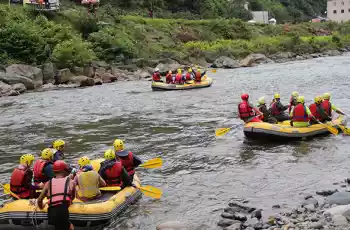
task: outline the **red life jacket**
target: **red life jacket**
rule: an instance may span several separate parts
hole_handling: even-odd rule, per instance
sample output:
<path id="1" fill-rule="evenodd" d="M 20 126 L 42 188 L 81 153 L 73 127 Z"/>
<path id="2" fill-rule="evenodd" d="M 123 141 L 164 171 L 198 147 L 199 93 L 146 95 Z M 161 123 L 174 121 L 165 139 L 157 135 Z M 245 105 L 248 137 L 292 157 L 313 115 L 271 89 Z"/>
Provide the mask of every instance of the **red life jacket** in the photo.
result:
<path id="1" fill-rule="evenodd" d="M 62 178 L 53 178 L 49 181 L 48 202 L 49 206 L 54 206 L 59 205 L 65 203 L 70 205 L 72 201 L 72 197 L 71 192 L 69 188 L 70 178 L 68 177 L 64 177 Z"/>
<path id="2" fill-rule="evenodd" d="M 166 83 L 168 84 L 172 82 L 173 81 L 172 76 L 173 75 L 168 73 L 166 76 Z"/>
<path id="3" fill-rule="evenodd" d="M 179 84 L 182 83 L 182 74 L 178 73 L 177 73 L 175 77 L 175 83 Z"/>
<path id="4" fill-rule="evenodd" d="M 49 181 L 50 178 L 49 178 L 45 175 L 43 171 L 46 165 L 50 163 L 52 164 L 52 162 L 40 159 L 36 161 L 33 168 L 34 176 L 34 184 L 37 185 L 41 183 L 41 182 L 45 183 L 45 182 Z"/>
<path id="5" fill-rule="evenodd" d="M 201 74 L 198 70 L 195 74 L 195 80 L 196 82 L 200 82 L 201 80 Z"/>
<path id="6" fill-rule="evenodd" d="M 321 116 L 317 108 L 317 107 L 316 103 L 314 103 L 309 106 L 310 111 L 314 117 L 318 120 L 321 120 Z"/>
<path id="7" fill-rule="evenodd" d="M 188 71 L 186 74 L 186 79 L 187 81 L 191 80 L 191 75 Z"/>
<path id="8" fill-rule="evenodd" d="M 126 169 L 129 175 L 133 175 L 135 173 L 134 166 L 133 160 L 134 162 L 133 153 L 131 152 L 129 152 L 127 157 L 121 158 L 120 156 L 120 161 L 125 169 Z"/>
<path id="9" fill-rule="evenodd" d="M 309 121 L 309 118 L 306 112 L 306 110 L 305 105 L 301 104 L 299 104 L 294 107 L 292 120 L 296 122 L 305 122 Z"/>
<path id="10" fill-rule="evenodd" d="M 244 120 L 245 119 L 246 119 L 255 115 L 255 114 L 252 107 L 251 107 L 247 101 L 242 101 L 238 106 L 238 110 L 240 118 Z"/>
<path id="11" fill-rule="evenodd" d="M 328 116 L 331 117 L 332 113 L 332 106 L 330 102 L 328 101 L 330 100 L 324 100 L 321 105 L 322 107 L 325 111 Z"/>
<path id="12" fill-rule="evenodd" d="M 107 185 L 110 186 L 121 186 L 122 182 L 121 181 L 122 168 L 122 163 L 117 161 L 116 161 L 114 165 L 112 167 L 105 170 L 105 174 L 106 178 L 104 178 Z"/>
<path id="13" fill-rule="evenodd" d="M 26 181 L 24 181 L 30 169 L 21 169 L 18 167 L 19 168 L 15 168 L 11 176 L 10 183 L 10 190 L 21 198 L 26 199 L 30 198 L 31 194 L 31 190 L 25 187 L 25 185 Z"/>
<path id="14" fill-rule="evenodd" d="M 277 102 L 275 100 L 271 106 L 271 114 L 272 116 L 276 115 L 280 115 L 281 113 L 281 112 L 277 106 Z"/>
<path id="15" fill-rule="evenodd" d="M 153 75 L 153 81 L 160 81 L 161 80 L 161 76 L 159 72 L 154 72 Z"/>

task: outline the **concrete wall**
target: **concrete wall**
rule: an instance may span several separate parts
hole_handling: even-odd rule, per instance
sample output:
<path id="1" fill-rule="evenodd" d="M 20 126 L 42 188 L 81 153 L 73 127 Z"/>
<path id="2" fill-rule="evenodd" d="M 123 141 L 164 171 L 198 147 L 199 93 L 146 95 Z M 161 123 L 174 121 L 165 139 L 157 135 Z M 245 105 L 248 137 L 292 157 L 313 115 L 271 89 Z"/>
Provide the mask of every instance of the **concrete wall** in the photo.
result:
<path id="1" fill-rule="evenodd" d="M 330 20 L 340 22 L 350 21 L 350 0 L 328 0 L 327 3 L 327 16 Z"/>

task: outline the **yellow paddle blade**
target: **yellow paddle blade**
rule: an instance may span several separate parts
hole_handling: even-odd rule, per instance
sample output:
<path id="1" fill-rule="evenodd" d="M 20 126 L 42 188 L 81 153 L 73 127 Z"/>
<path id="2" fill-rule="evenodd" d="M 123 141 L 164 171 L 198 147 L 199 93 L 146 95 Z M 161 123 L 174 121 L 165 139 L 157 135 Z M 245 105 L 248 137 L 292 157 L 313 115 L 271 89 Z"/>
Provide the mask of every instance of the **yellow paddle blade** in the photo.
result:
<path id="1" fill-rule="evenodd" d="M 121 190 L 121 187 L 117 186 L 113 186 L 109 187 L 104 187 L 98 188 L 102 191 L 117 191 Z"/>
<path id="2" fill-rule="evenodd" d="M 340 125 L 338 125 L 345 135 L 350 135 L 350 131 L 347 127 Z"/>
<path id="3" fill-rule="evenodd" d="M 215 135 L 218 136 L 222 136 L 229 132 L 231 129 L 232 128 L 219 128 L 215 130 Z"/>
<path id="4" fill-rule="evenodd" d="M 5 185 L 0 184 L 3 189 L 3 193 L 6 194 L 10 194 L 17 199 L 20 199 L 20 197 L 15 194 L 12 192 L 11 192 L 10 188 L 10 184 L 3 184 Z"/>
<path id="5" fill-rule="evenodd" d="M 320 124 L 324 127 L 328 129 L 328 131 L 335 135 L 338 135 L 338 131 L 339 133 L 338 129 L 335 128 L 329 125 L 321 123 L 318 124 Z"/>
<path id="6" fill-rule="evenodd" d="M 150 168 L 157 168 L 161 167 L 163 162 L 161 158 L 155 158 L 150 160 L 149 160 L 146 162 L 138 166 L 141 166 L 139 167 Z"/>
<path id="7" fill-rule="evenodd" d="M 216 69 L 212 69 L 211 71 L 212 73 L 216 73 L 218 71 Z"/>
<path id="8" fill-rule="evenodd" d="M 187 83 L 185 84 L 193 84 L 194 82 L 194 80 L 190 80 L 185 82 Z"/>
<path id="9" fill-rule="evenodd" d="M 144 193 L 144 195 L 157 199 L 160 199 L 162 197 L 162 193 L 163 193 L 161 189 L 157 188 L 147 185 L 142 187 L 137 186 L 137 187 L 140 191 Z"/>

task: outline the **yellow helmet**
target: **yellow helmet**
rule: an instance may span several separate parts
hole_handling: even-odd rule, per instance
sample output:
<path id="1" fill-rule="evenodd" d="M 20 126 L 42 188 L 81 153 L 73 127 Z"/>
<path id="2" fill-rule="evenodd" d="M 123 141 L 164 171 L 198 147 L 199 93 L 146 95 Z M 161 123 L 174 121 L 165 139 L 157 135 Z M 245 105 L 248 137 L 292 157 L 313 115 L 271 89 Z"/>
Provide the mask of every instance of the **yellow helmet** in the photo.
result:
<path id="1" fill-rule="evenodd" d="M 86 156 L 81 157 L 78 161 L 78 164 L 80 167 L 81 168 L 85 166 L 85 165 L 89 165 L 90 163 L 90 159 Z"/>
<path id="2" fill-rule="evenodd" d="M 190 68 L 189 67 L 188 72 L 192 72 L 192 68 Z"/>
<path id="3" fill-rule="evenodd" d="M 104 154 L 104 158 L 107 160 L 110 160 L 115 159 L 116 155 L 115 157 L 115 153 L 113 149 L 109 149 L 107 150 L 106 150 Z"/>
<path id="4" fill-rule="evenodd" d="M 298 96 L 297 101 L 299 103 L 304 103 L 305 101 L 305 100 L 304 96 Z"/>
<path id="5" fill-rule="evenodd" d="M 122 140 L 118 139 L 116 139 L 113 144 L 115 151 L 120 151 L 124 150 L 124 142 Z"/>
<path id="6" fill-rule="evenodd" d="M 265 104 L 265 97 L 261 97 L 258 99 L 258 103 L 261 105 Z"/>
<path id="7" fill-rule="evenodd" d="M 41 158 L 44 160 L 52 160 L 53 158 L 53 154 L 54 156 L 53 150 L 50 148 L 45 148 L 41 153 Z"/>
<path id="8" fill-rule="evenodd" d="M 65 142 L 63 140 L 59 139 L 57 141 L 56 139 L 53 143 L 53 148 L 57 149 L 55 150 L 61 150 L 59 149 L 63 146 L 65 146 Z"/>
<path id="9" fill-rule="evenodd" d="M 324 93 L 323 95 L 323 99 L 328 100 L 329 100 L 331 96 L 330 93 Z"/>
<path id="10" fill-rule="evenodd" d="M 177 72 L 180 73 L 183 71 L 181 69 L 177 69 Z"/>
<path id="11" fill-rule="evenodd" d="M 30 166 L 34 160 L 36 158 L 31 154 L 25 154 L 21 156 L 20 159 L 20 164 Z"/>
<path id="12" fill-rule="evenodd" d="M 322 101 L 322 97 L 320 96 L 316 96 L 314 100 L 314 101 L 316 104 L 320 104 Z"/>
<path id="13" fill-rule="evenodd" d="M 299 95 L 300 94 L 296 91 L 293 91 L 291 95 L 294 97 L 298 97 Z"/>
<path id="14" fill-rule="evenodd" d="M 274 99 L 280 99 L 280 94 L 276 93 L 274 95 Z"/>
<path id="15" fill-rule="evenodd" d="M 197 72 L 200 72 L 201 71 L 200 68 L 197 68 Z"/>

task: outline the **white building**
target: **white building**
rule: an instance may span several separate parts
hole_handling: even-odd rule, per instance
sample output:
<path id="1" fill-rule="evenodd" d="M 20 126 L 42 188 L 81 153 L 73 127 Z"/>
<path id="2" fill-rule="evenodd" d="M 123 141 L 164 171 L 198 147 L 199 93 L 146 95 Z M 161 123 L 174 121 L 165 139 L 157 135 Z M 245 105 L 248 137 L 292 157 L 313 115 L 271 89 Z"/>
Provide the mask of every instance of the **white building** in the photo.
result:
<path id="1" fill-rule="evenodd" d="M 350 19 L 350 0 L 328 0 L 327 3 L 327 18 L 333 21 L 342 22 L 349 21 Z"/>

